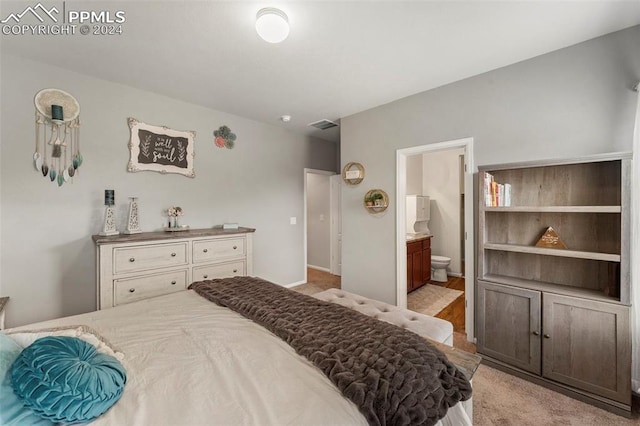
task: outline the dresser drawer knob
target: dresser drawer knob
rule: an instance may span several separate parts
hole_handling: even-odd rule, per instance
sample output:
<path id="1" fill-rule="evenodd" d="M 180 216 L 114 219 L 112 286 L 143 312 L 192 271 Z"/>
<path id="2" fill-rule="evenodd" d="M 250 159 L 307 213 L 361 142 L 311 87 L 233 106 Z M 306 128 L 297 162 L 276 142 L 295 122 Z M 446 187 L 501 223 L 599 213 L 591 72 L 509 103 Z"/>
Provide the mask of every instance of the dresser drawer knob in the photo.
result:
<path id="1" fill-rule="evenodd" d="M 128 260 L 131 262 L 135 262 L 135 258 L 132 257 Z"/>
<path id="2" fill-rule="evenodd" d="M 234 268 L 233 273 L 237 273 L 238 271 L 239 270 L 235 269 Z"/>
<path id="3" fill-rule="evenodd" d="M 544 338 L 550 339 L 548 338 L 552 337 L 548 334 L 544 334 Z"/>
<path id="4" fill-rule="evenodd" d="M 129 291 L 130 293 L 134 293 L 135 292 L 135 288 L 130 288 Z"/>
<path id="5" fill-rule="evenodd" d="M 171 257 L 175 257 L 176 255 L 176 253 L 171 253 Z"/>
<path id="6" fill-rule="evenodd" d="M 233 249 L 236 250 L 237 248 L 237 246 L 233 246 Z"/>
<path id="7" fill-rule="evenodd" d="M 203 278 L 206 279 L 208 278 L 208 275 L 204 275 Z"/>
<path id="8" fill-rule="evenodd" d="M 535 336 L 539 336 L 539 332 L 538 331 L 534 331 L 531 333 Z"/>
<path id="9" fill-rule="evenodd" d="M 177 283 L 174 279 L 171 283 L 171 285 L 175 285 Z"/>
<path id="10" fill-rule="evenodd" d="M 206 249 L 203 249 L 203 252 L 206 253 L 208 252 L 208 249 L 204 248 Z"/>

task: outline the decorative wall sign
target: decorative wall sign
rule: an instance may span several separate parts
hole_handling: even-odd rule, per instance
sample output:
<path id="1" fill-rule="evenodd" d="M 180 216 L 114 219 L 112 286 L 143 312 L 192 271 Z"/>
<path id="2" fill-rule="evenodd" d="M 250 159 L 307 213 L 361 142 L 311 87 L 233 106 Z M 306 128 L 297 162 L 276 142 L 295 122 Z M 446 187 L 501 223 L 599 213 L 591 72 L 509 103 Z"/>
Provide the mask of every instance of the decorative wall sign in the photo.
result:
<path id="1" fill-rule="evenodd" d="M 560 238 L 557 233 L 552 227 L 548 227 L 535 246 L 538 247 L 550 248 L 563 249 L 568 249 L 564 243 Z"/>
<path id="2" fill-rule="evenodd" d="M 217 130 L 213 131 L 214 137 L 214 142 L 217 147 L 221 148 L 225 147 L 231 150 L 234 146 L 236 138 L 236 134 L 232 132 L 228 126 L 224 125 Z"/>
<path id="3" fill-rule="evenodd" d="M 162 173 L 175 173 L 182 174 L 188 177 L 195 177 L 193 164 L 194 158 L 194 144 L 195 132 L 174 130 L 164 126 L 156 126 L 143 123 L 134 118 L 130 117 L 128 121 L 131 132 L 131 137 L 129 145 L 130 151 L 130 159 L 127 170 L 131 172 L 146 171 L 154 171 Z"/>

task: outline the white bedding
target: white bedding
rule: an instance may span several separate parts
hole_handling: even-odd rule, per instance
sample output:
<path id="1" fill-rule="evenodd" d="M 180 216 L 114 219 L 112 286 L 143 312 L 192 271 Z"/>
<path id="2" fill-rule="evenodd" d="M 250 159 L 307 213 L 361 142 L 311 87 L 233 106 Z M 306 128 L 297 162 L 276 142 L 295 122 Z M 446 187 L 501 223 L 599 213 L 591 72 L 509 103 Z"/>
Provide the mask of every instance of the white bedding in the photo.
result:
<path id="1" fill-rule="evenodd" d="M 114 308 L 22 327 L 26 329 L 64 325 L 84 324 L 94 328 L 125 356 L 122 362 L 127 371 L 127 385 L 120 401 L 92 424 L 100 425 L 358 425 L 367 423 L 354 404 L 347 400 L 320 371 L 283 341 L 260 326 L 234 312 L 206 300 L 192 291 L 183 291 Z M 470 421 L 461 404 L 456 404 L 439 425 L 448 426 L 471 425 Z"/>

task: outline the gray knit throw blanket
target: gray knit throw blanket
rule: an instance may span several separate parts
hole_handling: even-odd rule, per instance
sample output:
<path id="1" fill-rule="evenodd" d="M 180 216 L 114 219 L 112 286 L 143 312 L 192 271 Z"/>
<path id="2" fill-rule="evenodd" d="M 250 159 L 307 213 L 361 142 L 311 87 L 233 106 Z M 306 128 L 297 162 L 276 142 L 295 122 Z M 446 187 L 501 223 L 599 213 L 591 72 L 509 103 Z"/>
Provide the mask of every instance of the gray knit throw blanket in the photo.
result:
<path id="1" fill-rule="evenodd" d="M 391 324 L 370 317 L 345 307 L 318 300 L 257 278 L 247 277 L 235 277 L 197 282 L 189 286 L 201 296 L 219 305 L 235 311 L 264 327 L 285 341 L 299 354 L 307 358 L 329 378 L 347 399 L 355 403 L 370 425 L 432 425 L 445 416 L 448 408 L 471 397 L 471 386 L 462 373 L 436 348 L 418 335 Z"/>

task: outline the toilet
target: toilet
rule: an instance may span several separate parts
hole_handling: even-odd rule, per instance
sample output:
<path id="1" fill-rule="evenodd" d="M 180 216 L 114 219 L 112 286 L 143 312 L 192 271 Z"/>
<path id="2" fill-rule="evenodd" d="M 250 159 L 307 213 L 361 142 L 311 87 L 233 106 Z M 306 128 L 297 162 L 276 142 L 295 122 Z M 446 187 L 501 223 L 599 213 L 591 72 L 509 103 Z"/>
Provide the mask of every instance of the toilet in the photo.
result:
<path id="1" fill-rule="evenodd" d="M 431 278 L 432 281 L 443 282 L 447 282 L 448 279 L 447 274 L 447 268 L 451 262 L 451 258 L 444 256 L 431 255 L 431 265 L 432 269 Z"/>

